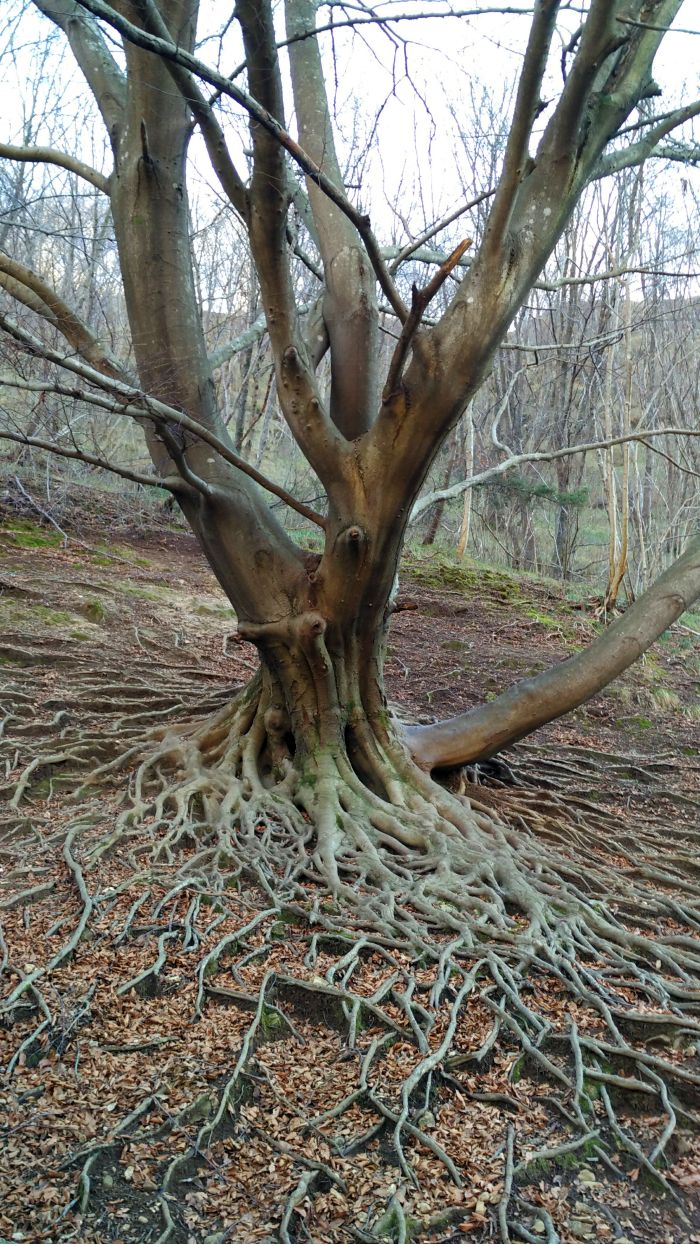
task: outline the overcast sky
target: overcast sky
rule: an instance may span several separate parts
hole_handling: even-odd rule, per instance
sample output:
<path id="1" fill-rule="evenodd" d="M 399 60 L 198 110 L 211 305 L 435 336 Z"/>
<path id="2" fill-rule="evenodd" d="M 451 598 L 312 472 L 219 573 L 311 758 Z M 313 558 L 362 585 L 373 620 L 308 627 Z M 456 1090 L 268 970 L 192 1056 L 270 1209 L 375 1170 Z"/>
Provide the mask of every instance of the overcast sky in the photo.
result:
<path id="1" fill-rule="evenodd" d="M 371 138 L 371 150 L 361 185 L 349 191 L 371 213 L 381 232 L 402 229 L 390 207 L 400 202 L 411 212 L 412 232 L 451 208 L 464 194 L 464 155 L 455 144 L 456 117 L 467 116 L 470 85 L 485 83 L 500 102 L 507 87 L 517 79 L 530 19 L 491 14 L 475 19 L 436 19 L 399 23 L 390 27 L 399 38 L 394 42 L 369 25 L 322 36 L 330 96 L 337 105 L 345 155 Z M 65 134 L 50 134 L 45 126 L 34 135 L 35 141 L 50 141 L 102 166 L 104 138 L 98 117 L 94 129 L 85 123 L 81 78 L 58 39 L 55 52 L 42 67 L 45 90 L 54 74 L 60 80 L 65 109 Z M 37 75 L 37 58 L 31 47 L 50 27 L 25 0 L 12 0 L 6 11 L 23 12 L 14 60 L 5 55 L 0 96 L 4 137 L 17 141 L 21 136 L 32 54 Z M 656 103 L 659 111 L 700 94 L 700 34 L 668 33 L 656 61 L 656 76 L 665 93 Z M 202 48 L 202 57 L 229 70 L 241 60 L 241 50 L 235 22 L 223 44 L 213 40 Z M 544 97 L 554 98 L 562 85 L 559 64 L 561 42 L 578 24 L 579 14 L 562 12 L 560 41 L 553 47 L 550 85 L 545 87 Z M 237 157 L 248 144 L 247 120 L 231 101 L 224 101 L 227 125 Z M 374 12 L 414 12 L 445 7 L 427 0 L 391 0 L 373 7 Z M 211 31 L 231 14 L 230 0 L 209 0 L 200 7 Z M 675 25 L 700 30 L 700 0 L 685 0 Z M 669 172 L 669 185 L 678 184 L 684 174 L 700 189 L 700 173 L 677 168 Z M 207 163 L 199 143 L 192 148 L 199 173 L 207 176 Z M 328 21 L 329 9 L 319 10 L 319 24 Z M 284 37 L 281 4 L 278 9 L 280 39 Z M 337 13 L 359 11 L 358 6 Z"/>

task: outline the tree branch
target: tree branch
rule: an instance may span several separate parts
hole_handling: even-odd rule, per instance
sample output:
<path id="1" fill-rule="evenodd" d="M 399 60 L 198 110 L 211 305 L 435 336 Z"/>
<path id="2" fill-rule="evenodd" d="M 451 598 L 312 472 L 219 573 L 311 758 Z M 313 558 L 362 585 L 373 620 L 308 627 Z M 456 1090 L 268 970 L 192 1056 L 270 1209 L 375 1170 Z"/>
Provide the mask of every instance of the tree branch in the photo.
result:
<path id="1" fill-rule="evenodd" d="M 535 451 L 510 456 L 497 465 L 443 489 L 437 490 L 419 499 L 414 506 L 409 521 L 413 523 L 434 504 L 455 499 L 469 489 L 482 486 L 503 475 L 514 468 L 528 463 L 550 461 L 607 448 L 634 441 L 646 444 L 649 439 L 667 435 L 677 436 L 700 437 L 700 429 L 694 429 L 673 426 L 656 429 L 638 429 L 631 433 L 602 440 L 583 443 L 551 451 Z M 682 470 L 686 470 L 674 462 Z"/>
<path id="2" fill-rule="evenodd" d="M 331 350 L 330 416 L 347 439 L 356 439 L 368 429 L 376 415 L 377 401 L 378 316 L 375 279 L 358 231 L 349 219 L 323 192 L 311 178 L 307 178 L 307 187 L 325 278 L 323 313 Z M 345 192 L 336 151 L 318 42 L 313 38 L 304 38 L 290 47 L 290 66 L 300 142 L 311 157 L 328 171 L 335 185 Z M 285 0 L 287 35 L 314 34 L 315 6 L 311 0 Z"/>
<path id="3" fill-rule="evenodd" d="M 494 700 L 460 716 L 431 725 L 410 727 L 405 731 L 406 742 L 416 762 L 424 768 L 462 765 L 489 758 L 529 734 L 540 726 L 566 714 L 588 700 L 633 663 L 700 595 L 700 537 L 696 537 L 677 561 L 662 574 L 646 592 L 583 651 L 540 674 L 516 684 Z"/>
<path id="4" fill-rule="evenodd" d="M 8 144 L 0 143 L 0 156 L 16 162 L 47 163 L 62 168 L 75 174 L 95 187 L 105 194 L 109 195 L 109 179 L 82 161 L 65 153 L 46 147 L 15 146 Z"/>
<path id="5" fill-rule="evenodd" d="M 178 61 L 169 59 L 165 62 L 170 74 L 189 106 L 202 134 L 212 166 L 226 195 L 243 219 L 247 217 L 247 192 L 244 184 L 234 165 L 223 131 L 212 109 L 191 72 Z M 174 45 L 173 37 L 153 0 L 137 0 L 145 30 Z"/>
<path id="6" fill-rule="evenodd" d="M 115 134 L 121 124 L 126 103 L 126 82 L 121 70 L 109 51 L 105 41 L 95 24 L 74 0 L 33 0 L 34 6 L 64 32 L 79 66 L 94 96 L 113 145 Z"/>
<path id="7" fill-rule="evenodd" d="M 183 481 L 177 477 L 159 478 L 147 475 L 123 466 L 119 466 L 89 452 L 57 445 L 33 436 L 0 428 L 0 440 L 8 440 L 22 445 L 37 448 L 57 456 L 83 462 L 88 465 L 100 468 L 123 478 L 147 487 L 157 487 L 175 494 L 183 491 Z"/>
<path id="8" fill-rule="evenodd" d="M 0 282 L 17 298 L 56 327 L 75 350 L 92 366 L 118 379 L 126 380 L 128 376 L 126 369 L 101 347 L 97 338 L 68 305 L 32 270 L 0 252 Z M 9 278 L 9 282 L 1 280 L 3 276 Z M 28 291 L 28 296 L 24 296 L 24 291 Z"/>
<path id="9" fill-rule="evenodd" d="M 700 99 L 691 104 L 672 111 L 661 120 L 636 143 L 622 150 L 609 153 L 601 158 L 590 177 L 590 181 L 599 180 L 603 177 L 643 163 L 647 158 L 656 157 L 671 159 L 696 160 L 700 158 L 700 147 L 690 148 L 691 154 L 681 149 L 676 153 L 672 147 L 659 150 L 660 142 L 679 126 L 700 115 Z"/>
<path id="10" fill-rule="evenodd" d="M 410 258 L 420 258 L 415 253 L 424 247 L 425 243 L 465 213 L 494 195 L 496 189 L 491 189 L 482 193 L 475 198 L 462 205 L 435 223 L 409 243 L 397 250 L 393 248 L 382 248 L 382 257 L 391 259 L 389 271 L 394 275 L 401 264 Z M 441 256 L 436 261 L 442 264 L 445 260 L 446 256 Z"/>
<path id="11" fill-rule="evenodd" d="M 541 0 L 536 7 L 518 85 L 513 118 L 507 142 L 502 172 L 495 193 L 494 201 L 486 226 L 483 248 L 486 257 L 500 255 L 505 248 L 508 228 L 519 186 L 527 170 L 528 147 L 533 125 L 541 107 L 540 90 L 555 29 L 560 0 Z"/>
<path id="12" fill-rule="evenodd" d="M 173 425 L 185 430 L 217 452 L 220 457 L 249 477 L 260 486 L 321 528 L 326 526 L 325 518 L 295 498 L 283 488 L 270 480 L 245 460 L 207 428 L 181 411 L 127 383 L 110 377 L 74 359 L 65 358 L 41 342 L 5 316 L 0 314 L 0 326 L 31 353 L 79 376 L 108 394 L 112 395 L 112 399 L 74 387 L 37 381 L 26 381 L 18 378 L 2 377 L 0 383 L 8 387 L 37 392 L 53 391 L 59 395 L 97 406 L 112 413 L 145 422 L 151 421 L 166 427 Z"/>
<path id="13" fill-rule="evenodd" d="M 405 361 L 411 342 L 420 325 L 424 313 L 430 303 L 472 243 L 472 239 L 464 239 L 442 264 L 426 286 L 420 289 L 413 284 L 411 310 L 402 330 L 390 364 L 383 392 L 383 403 L 389 403 L 398 390 Z"/>
<path id="14" fill-rule="evenodd" d="M 253 120 L 270 134 L 301 168 L 347 216 L 356 227 L 362 239 L 379 284 L 398 317 L 403 321 L 408 312 L 381 258 L 381 251 L 371 228 L 370 218 L 357 209 L 290 135 L 279 121 L 254 97 L 238 87 L 222 74 L 206 65 L 192 54 L 169 41 L 150 34 L 127 20 L 102 0 L 75 0 L 78 5 L 105 21 L 134 44 L 167 60 L 178 63 L 232 99 L 245 109 Z"/>
<path id="15" fill-rule="evenodd" d="M 278 397 L 284 416 L 307 459 L 324 484 L 341 475 L 347 442 L 332 422 L 318 392 L 313 369 L 300 331 L 286 235 L 286 218 L 289 199 L 287 171 L 283 149 L 274 133 L 251 113 L 250 122 L 254 156 L 253 173 L 250 189 L 249 237 L 262 293 L 262 299 L 275 361 Z M 249 66 L 249 84 L 264 113 L 281 126 L 283 103 L 282 86 L 274 37 L 274 26 L 270 5 L 256 0 L 238 0 L 237 12 Z"/>
<path id="16" fill-rule="evenodd" d="M 620 23 L 640 29 L 650 30 L 660 32 L 664 34 L 674 33 L 679 34 L 687 34 L 700 36 L 700 30 L 696 30 L 687 28 L 657 25 L 648 22 L 635 20 L 624 16 L 619 16 L 615 19 Z"/>

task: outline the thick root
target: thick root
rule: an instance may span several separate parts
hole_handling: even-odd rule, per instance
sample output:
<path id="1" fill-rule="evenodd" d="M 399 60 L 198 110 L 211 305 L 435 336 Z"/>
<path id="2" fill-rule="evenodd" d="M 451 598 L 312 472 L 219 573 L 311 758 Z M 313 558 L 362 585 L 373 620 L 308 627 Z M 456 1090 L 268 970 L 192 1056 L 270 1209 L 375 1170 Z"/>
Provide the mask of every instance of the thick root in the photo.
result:
<path id="1" fill-rule="evenodd" d="M 275 1239 L 291 1240 L 330 1186 L 345 1197 L 356 1152 L 369 1153 L 380 1136 L 396 1163 L 395 1189 L 350 1232 L 358 1239 L 408 1238 L 413 1201 L 430 1206 L 429 1230 L 469 1221 L 462 1185 L 473 1179 L 454 1146 L 456 1102 L 474 1098 L 498 1109 L 503 1133 L 493 1224 L 502 1240 L 558 1237 L 554 1206 L 531 1188 L 531 1169 L 580 1152 L 619 1173 L 632 1168 L 652 1173 L 670 1199 L 679 1195 L 664 1171 L 675 1153 L 675 1137 L 700 1122 L 700 881 L 695 863 L 699 832 L 693 828 L 666 850 L 654 825 L 613 835 L 605 812 L 575 795 L 570 801 L 527 782 L 505 789 L 473 787 L 464 795 L 449 792 L 415 769 L 402 751 L 372 738 L 358 769 L 343 750 L 329 746 L 306 756 L 292 755 L 259 686 L 204 720 L 152 739 L 131 780 L 128 801 L 111 826 L 88 814 L 53 836 L 17 824 L 2 843 L 10 868 L 1 905 L 6 921 L 53 899 L 49 887 L 68 883 L 75 897 L 74 915 L 58 924 L 45 962 L 18 962 L 9 936 L 0 941 L 3 966 L 11 979 L 3 1013 L 20 1033 L 7 1069 L 11 1077 L 49 1049 L 69 1048 L 91 1000 L 86 992 L 71 1024 L 59 1024 L 52 984 L 68 963 L 90 953 L 85 938 L 108 935 L 115 949 L 140 946 L 139 964 L 113 985 L 118 998 L 157 996 L 189 954 L 193 1016 L 206 1026 L 222 1006 L 248 1013 L 226 1074 L 174 1112 L 157 1092 L 150 1092 L 76 1155 L 81 1173 L 75 1206 L 85 1224 L 98 1223 L 94 1182 L 136 1153 L 148 1154 L 161 1244 L 188 1236 L 183 1194 L 194 1180 L 206 1182 L 225 1148 L 255 1134 L 252 1088 L 270 1102 L 282 1091 L 266 1049 L 273 1033 L 294 1060 L 312 1014 L 339 1029 L 356 1070 L 334 1099 L 307 1101 L 295 1143 L 266 1122 L 263 1140 L 295 1173 L 276 1209 Z M 523 1151 L 520 1123 L 511 1120 L 524 1091 L 544 1105 L 538 1139 Z M 440 1190 L 438 1205 L 420 1198 L 422 1164 L 427 1162 Z M 102 890 L 97 879 L 118 861 L 121 877 Z M 64 882 L 57 882 L 49 863 L 61 845 Z M 122 763 L 109 760 L 92 778 L 107 782 Z M 638 1128 L 626 1102 L 644 1103 L 644 1127 Z M 18 861 L 32 832 L 32 867 Z M 308 1137 L 323 1147 L 308 1154 Z"/>

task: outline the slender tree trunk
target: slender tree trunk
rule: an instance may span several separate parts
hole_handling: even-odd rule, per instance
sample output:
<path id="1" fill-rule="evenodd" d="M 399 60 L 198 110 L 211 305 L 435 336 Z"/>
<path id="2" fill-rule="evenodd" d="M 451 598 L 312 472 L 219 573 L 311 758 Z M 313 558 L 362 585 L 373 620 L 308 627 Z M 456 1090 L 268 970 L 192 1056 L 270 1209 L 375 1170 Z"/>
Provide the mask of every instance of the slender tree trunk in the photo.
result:
<path id="1" fill-rule="evenodd" d="M 442 499 L 433 506 L 431 517 L 425 534 L 422 543 L 425 548 L 433 545 L 440 527 L 446 502 Z M 448 488 L 451 479 L 457 454 L 457 446 L 456 437 L 453 433 L 451 448 L 449 452 L 448 461 L 444 474 L 441 488 Z"/>
<path id="2" fill-rule="evenodd" d="M 463 502 L 462 517 L 457 547 L 457 556 L 461 558 L 465 556 L 470 534 L 472 507 L 472 488 L 465 489 Z M 472 475 L 474 467 L 474 435 L 473 402 L 470 402 L 465 414 L 466 426 L 466 439 L 465 472 L 467 478 Z"/>

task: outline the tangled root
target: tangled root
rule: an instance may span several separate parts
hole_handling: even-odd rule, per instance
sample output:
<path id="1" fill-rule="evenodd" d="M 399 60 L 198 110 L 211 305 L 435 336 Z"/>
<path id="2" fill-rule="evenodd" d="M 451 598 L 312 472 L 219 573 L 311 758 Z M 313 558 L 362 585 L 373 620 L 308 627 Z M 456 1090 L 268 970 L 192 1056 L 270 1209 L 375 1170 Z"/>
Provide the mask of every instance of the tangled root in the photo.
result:
<path id="1" fill-rule="evenodd" d="M 194 1018 L 216 1004 L 246 1005 L 252 1013 L 233 1066 L 216 1092 L 172 1115 L 151 1094 L 80 1157 L 81 1169 L 76 1209 L 89 1216 L 94 1174 L 126 1144 L 148 1145 L 186 1130 L 189 1144 L 159 1168 L 157 1199 L 161 1215 L 159 1244 L 184 1238 L 179 1199 L 184 1180 L 205 1168 L 212 1147 L 235 1127 L 251 1083 L 265 1074 L 258 1053 L 271 1016 L 293 1040 L 295 1007 L 330 1007 L 356 1060 L 356 1080 L 344 1097 L 304 1119 L 303 1134 L 325 1138 L 331 1157 L 320 1161 L 277 1137 L 273 1146 L 291 1158 L 300 1176 L 280 1209 L 277 1239 L 294 1239 L 302 1206 L 320 1190 L 343 1186 L 345 1162 L 383 1135 L 406 1189 L 417 1187 L 416 1146 L 430 1155 L 454 1188 L 465 1182 L 460 1164 L 424 1121 L 453 1092 L 514 1102 L 508 1085 L 495 1095 L 474 1090 L 475 1079 L 506 1049 L 510 1066 L 545 1088 L 540 1097 L 565 1125 L 566 1139 L 518 1161 L 518 1134 L 512 1121 L 504 1124 L 502 1184 L 494 1225 L 502 1241 L 531 1238 L 536 1216 L 548 1241 L 559 1239 L 554 1218 L 541 1202 L 535 1210 L 523 1194 L 530 1165 L 584 1149 L 620 1173 L 610 1153 L 623 1153 L 677 1201 L 678 1193 L 665 1174 L 677 1133 L 697 1126 L 700 1085 L 700 901 L 699 830 L 691 824 L 671 840 L 663 823 L 621 824 L 580 792 L 588 763 L 615 765 L 571 748 L 565 762 L 521 748 L 514 787 L 474 787 L 464 796 L 447 791 L 413 767 L 398 747 L 368 746 L 361 779 L 345 753 L 327 749 L 300 762 L 282 749 L 263 695 L 251 688 L 232 703 L 176 732 L 168 729 L 103 764 L 90 780 L 106 785 L 141 749 L 126 805 L 108 829 L 87 816 L 46 837 L 19 816 L 6 826 L 0 848 L 8 865 L 0 908 L 30 907 L 46 898 L 53 883 L 52 859 L 58 848 L 78 901 L 78 912 L 49 961 L 25 970 L 13 961 L 10 943 L 0 939 L 3 969 L 13 975 L 3 1014 L 23 1030 L 9 1066 L 9 1075 L 56 1030 L 49 984 L 108 910 L 120 913 L 109 934 L 116 946 L 147 933 L 155 948 L 149 962 L 117 988 L 120 995 L 157 993 L 174 953 L 198 948 Z M 383 1211 L 353 1233 L 359 1240 L 408 1239 L 404 1197 L 392 1194 Z M 381 1071 L 396 1044 L 411 1046 L 410 1068 L 385 1088 Z M 466 1018 L 477 1013 L 491 1017 L 480 1043 L 464 1049 L 459 1039 Z M 104 862 L 119 858 L 124 879 L 105 893 L 90 882 Z M 653 1135 L 636 1133 L 627 1102 L 644 1102 L 656 1119 Z M 464 1219 L 460 1205 L 429 1222 L 426 1233 Z M 24 770 L 15 785 L 17 811 L 37 767 Z M 257 910 L 241 923 L 239 894 L 257 895 Z M 563 1002 L 554 1016 L 543 1003 L 552 988 Z M 292 966 L 280 968 L 280 944 L 293 948 Z M 649 1038 L 666 1043 L 668 1053 L 650 1052 Z M 31 837 L 32 862 L 19 863 Z"/>

